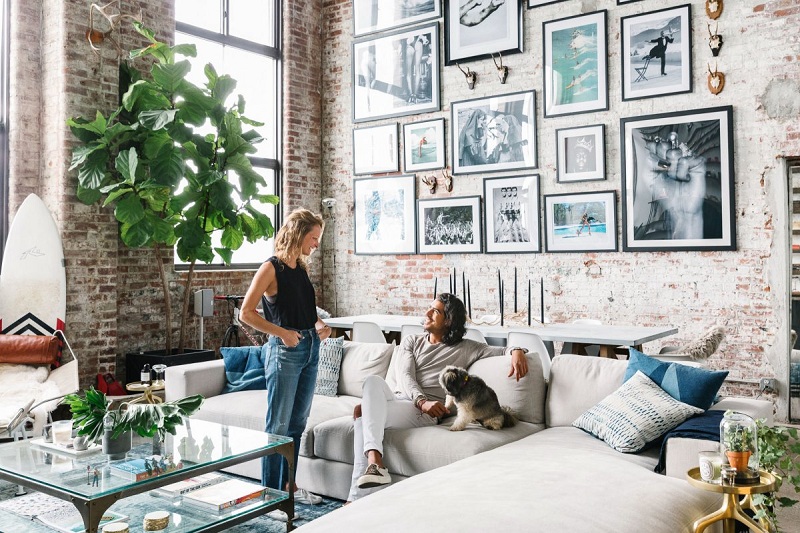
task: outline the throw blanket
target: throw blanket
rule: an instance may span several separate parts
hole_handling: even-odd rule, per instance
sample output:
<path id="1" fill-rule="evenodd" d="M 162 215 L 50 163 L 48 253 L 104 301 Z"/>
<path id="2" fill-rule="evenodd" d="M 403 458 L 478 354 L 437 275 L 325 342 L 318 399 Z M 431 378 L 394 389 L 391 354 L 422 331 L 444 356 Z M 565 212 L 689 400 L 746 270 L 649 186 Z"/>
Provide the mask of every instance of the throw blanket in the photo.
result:
<path id="1" fill-rule="evenodd" d="M 58 396 L 62 394 L 54 383 L 48 381 L 49 369 L 46 365 L 36 365 L 0 364 L 0 428 L 5 428 L 21 407 L 28 405 L 32 399 L 36 403 Z M 45 416 L 49 405 L 38 406 L 33 412 L 34 416 Z"/>
<path id="2" fill-rule="evenodd" d="M 220 348 L 223 358 L 226 371 L 226 384 L 222 392 L 222 394 L 246 390 L 266 389 L 265 371 L 266 345 L 263 346 L 227 347 Z"/>
<path id="3" fill-rule="evenodd" d="M 666 451 L 666 447 L 668 439 L 674 437 L 709 440 L 719 442 L 720 433 L 719 427 L 725 411 L 717 410 L 708 410 L 708 411 L 690 418 L 677 427 L 666 433 L 663 437 L 658 463 L 655 468 L 655 473 L 664 473 L 665 467 Z"/>

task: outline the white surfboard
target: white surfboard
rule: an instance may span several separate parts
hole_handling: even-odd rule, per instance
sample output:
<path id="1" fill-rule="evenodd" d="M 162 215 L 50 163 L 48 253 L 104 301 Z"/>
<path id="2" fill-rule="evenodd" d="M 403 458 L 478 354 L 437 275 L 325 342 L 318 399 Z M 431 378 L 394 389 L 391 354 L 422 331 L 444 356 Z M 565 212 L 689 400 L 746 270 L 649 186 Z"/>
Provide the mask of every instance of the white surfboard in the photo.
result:
<path id="1" fill-rule="evenodd" d="M 0 334 L 11 334 L 51 335 L 57 329 L 64 330 L 66 307 L 66 284 L 65 265 L 61 238 L 53 217 L 42 200 L 34 194 L 30 194 L 23 202 L 11 223 L 0 272 Z"/>

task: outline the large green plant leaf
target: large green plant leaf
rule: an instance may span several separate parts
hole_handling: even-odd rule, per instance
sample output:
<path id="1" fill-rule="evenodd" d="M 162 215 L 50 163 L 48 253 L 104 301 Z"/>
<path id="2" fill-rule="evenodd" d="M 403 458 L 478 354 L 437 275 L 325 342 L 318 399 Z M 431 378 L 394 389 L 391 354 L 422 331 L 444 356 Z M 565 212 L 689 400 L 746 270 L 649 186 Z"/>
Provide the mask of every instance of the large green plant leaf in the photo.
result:
<path id="1" fill-rule="evenodd" d="M 128 195 L 117 202 L 115 209 L 115 216 L 118 221 L 124 224 L 135 224 L 144 219 L 145 215 L 144 209 L 140 200 L 136 195 Z"/>
<path id="2" fill-rule="evenodd" d="M 135 181 L 137 165 L 138 165 L 138 156 L 135 148 L 131 147 L 129 150 L 120 152 L 115 162 L 115 168 L 120 172 L 126 184 L 133 185 Z"/>
<path id="3" fill-rule="evenodd" d="M 228 226 L 223 230 L 220 242 L 224 247 L 234 250 L 240 248 L 244 241 L 244 236 L 242 231 L 232 226 Z"/>
<path id="4" fill-rule="evenodd" d="M 185 76 L 191 71 L 191 63 L 187 60 L 183 60 L 172 64 L 155 64 L 151 71 L 153 77 L 153 81 L 157 84 L 164 90 L 169 93 L 174 93 L 184 80 Z"/>
<path id="5" fill-rule="evenodd" d="M 126 245 L 132 248 L 138 248 L 150 244 L 153 236 L 152 227 L 148 220 L 144 218 L 141 220 L 132 224 L 122 223 L 120 230 L 120 237 Z"/>
<path id="6" fill-rule="evenodd" d="M 173 109 L 168 110 L 147 110 L 139 112 L 139 122 L 144 126 L 152 130 L 158 130 L 163 128 L 174 120 L 177 110 Z"/>
<path id="7" fill-rule="evenodd" d="M 106 150 L 98 150 L 88 154 L 83 165 L 79 170 L 78 175 L 79 184 L 86 189 L 98 189 L 102 184 L 106 173 L 109 155 Z"/>

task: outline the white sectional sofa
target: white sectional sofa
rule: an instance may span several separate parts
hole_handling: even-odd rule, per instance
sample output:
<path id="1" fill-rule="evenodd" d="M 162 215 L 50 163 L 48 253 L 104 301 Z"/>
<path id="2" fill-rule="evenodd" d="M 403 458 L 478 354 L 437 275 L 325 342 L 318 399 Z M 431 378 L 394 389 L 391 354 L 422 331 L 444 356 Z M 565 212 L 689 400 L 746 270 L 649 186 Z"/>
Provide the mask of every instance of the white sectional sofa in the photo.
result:
<path id="1" fill-rule="evenodd" d="M 564 355 L 554 358 L 548 385 L 544 383 L 538 358 L 529 358 L 530 374 L 518 382 L 508 378 L 508 358 L 501 356 L 479 361 L 470 370 L 495 388 L 501 401 L 521 413 L 521 421 L 516 427 L 493 432 L 475 425 L 462 432 L 448 432 L 452 419 L 433 427 L 386 431 L 385 459 L 394 481 L 393 485 L 304 526 L 304 531 L 479 531 L 500 529 L 504 531 L 625 532 L 672 533 L 691 530 L 692 521 L 715 510 L 720 504 L 719 496 L 693 488 L 683 479 L 688 468 L 696 465 L 698 450 L 714 448 L 713 442 L 690 439 L 669 439 L 667 447 L 667 475 L 655 474 L 658 448 L 635 454 L 619 453 L 600 440 L 571 425 L 576 418 L 621 386 L 628 362 L 584 356 Z M 297 477 L 298 485 L 323 495 L 346 499 L 352 472 L 352 409 L 359 401 L 360 384 L 367 374 L 388 375 L 392 381 L 391 347 L 346 342 L 337 397 L 316 396 L 301 446 Z M 222 360 L 174 367 L 167 369 L 167 400 L 190 394 L 203 394 L 207 401 L 193 417 L 263 430 L 266 402 L 265 391 L 245 391 L 219 396 L 226 380 Z M 711 408 L 724 410 L 730 408 L 772 421 L 772 403 L 747 399 L 725 399 Z M 231 471 L 260 479 L 260 463 L 250 462 Z"/>

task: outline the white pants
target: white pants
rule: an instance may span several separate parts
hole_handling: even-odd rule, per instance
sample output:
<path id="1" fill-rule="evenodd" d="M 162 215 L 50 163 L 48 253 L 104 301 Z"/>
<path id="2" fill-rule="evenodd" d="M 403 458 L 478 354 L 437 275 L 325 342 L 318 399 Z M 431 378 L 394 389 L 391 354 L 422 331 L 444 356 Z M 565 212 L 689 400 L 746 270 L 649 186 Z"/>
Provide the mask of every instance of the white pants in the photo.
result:
<path id="1" fill-rule="evenodd" d="M 401 429 L 437 425 L 437 419 L 423 413 L 413 405 L 412 401 L 403 395 L 393 393 L 386 382 L 381 378 L 375 375 L 366 377 L 363 387 L 361 408 L 362 416 L 354 421 L 354 464 L 352 481 L 348 501 L 353 501 L 379 489 L 358 489 L 357 481 L 364 473 L 368 465 L 367 454 L 368 450 L 376 450 L 383 456 L 384 429 Z"/>

